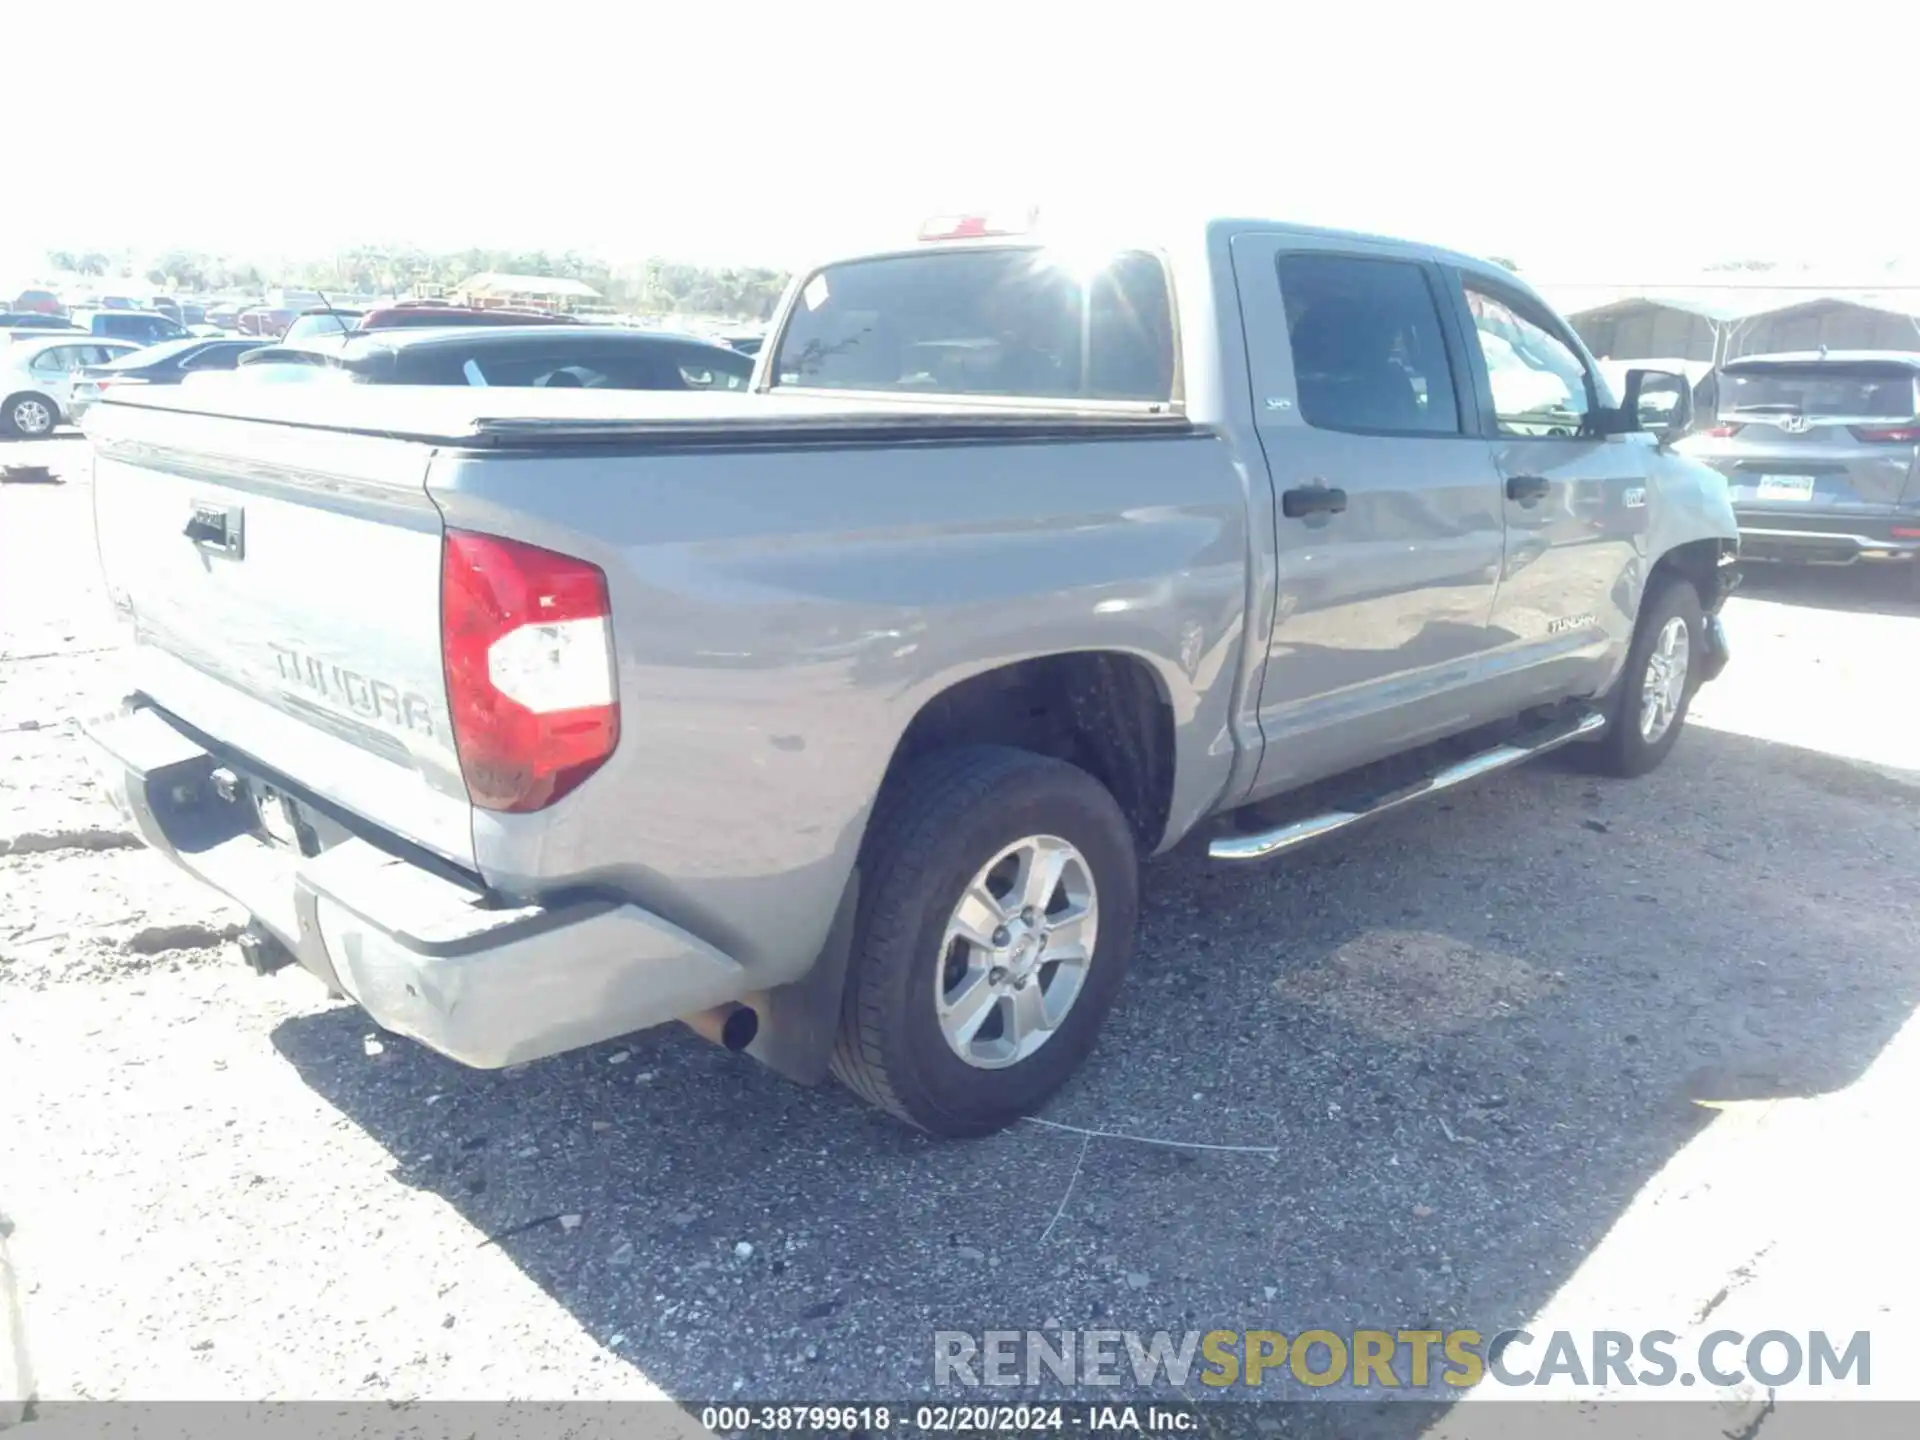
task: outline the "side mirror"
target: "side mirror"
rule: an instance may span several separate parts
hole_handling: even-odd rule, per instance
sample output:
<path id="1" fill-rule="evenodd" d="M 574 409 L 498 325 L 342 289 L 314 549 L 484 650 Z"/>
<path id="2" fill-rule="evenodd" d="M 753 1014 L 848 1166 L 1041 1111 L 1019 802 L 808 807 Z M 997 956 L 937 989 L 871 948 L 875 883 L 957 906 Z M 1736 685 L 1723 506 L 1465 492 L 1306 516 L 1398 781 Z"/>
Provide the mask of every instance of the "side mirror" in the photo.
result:
<path id="1" fill-rule="evenodd" d="M 1693 426 L 1692 384 L 1683 374 L 1645 369 L 1632 369 L 1627 372 L 1621 409 L 1624 416 L 1631 418 L 1632 428 L 1654 433 L 1662 446 L 1671 444 L 1687 434 Z"/>

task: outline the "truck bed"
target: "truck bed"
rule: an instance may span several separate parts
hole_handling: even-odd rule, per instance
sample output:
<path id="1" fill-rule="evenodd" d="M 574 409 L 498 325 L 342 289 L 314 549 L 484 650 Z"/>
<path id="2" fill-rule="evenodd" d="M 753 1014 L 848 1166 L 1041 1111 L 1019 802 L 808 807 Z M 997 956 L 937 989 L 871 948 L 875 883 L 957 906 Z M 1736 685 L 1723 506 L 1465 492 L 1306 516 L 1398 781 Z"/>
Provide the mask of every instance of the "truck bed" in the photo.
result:
<path id="1" fill-rule="evenodd" d="M 770 979 L 789 980 L 817 952 L 850 872 L 868 806 L 900 737 L 927 699 L 975 671 L 1062 649 L 1133 653 L 1151 666 L 1205 760 L 1182 769 L 1172 804 L 1177 827 L 1215 803 L 1236 751 L 1223 740 L 1239 670 L 1250 544 L 1244 483 L 1222 437 L 1177 415 L 1124 406 L 892 402 L 819 397 L 209 384 L 98 405 L 86 427 L 96 442 L 96 516 L 108 589 L 136 629 L 129 688 L 174 719 L 381 837 L 424 848 L 513 904 L 576 891 L 636 900 Z M 598 567 L 606 576 L 617 679 L 619 746 L 583 788 L 538 814 L 505 814 L 473 803 L 455 744 L 442 645 L 442 562 L 446 535 L 502 536 Z M 182 534 L 200 508 L 244 512 L 244 555 L 229 555 Z"/>

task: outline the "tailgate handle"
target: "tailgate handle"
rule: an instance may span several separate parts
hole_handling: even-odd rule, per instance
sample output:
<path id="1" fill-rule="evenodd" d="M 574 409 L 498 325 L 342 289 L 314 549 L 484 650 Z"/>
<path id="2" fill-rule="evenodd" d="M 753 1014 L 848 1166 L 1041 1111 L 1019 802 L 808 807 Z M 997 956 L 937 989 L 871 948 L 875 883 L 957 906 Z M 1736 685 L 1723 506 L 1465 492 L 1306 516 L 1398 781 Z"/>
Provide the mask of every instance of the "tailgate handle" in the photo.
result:
<path id="1" fill-rule="evenodd" d="M 1520 475 L 1508 479 L 1506 490 L 1509 498 L 1524 505 L 1530 505 L 1545 497 L 1551 491 L 1551 484 L 1544 476 Z"/>
<path id="2" fill-rule="evenodd" d="M 196 505 L 192 515 L 181 534 L 199 546 L 215 549 L 237 556 L 241 553 L 242 537 L 242 515 L 240 510 L 208 505 Z"/>

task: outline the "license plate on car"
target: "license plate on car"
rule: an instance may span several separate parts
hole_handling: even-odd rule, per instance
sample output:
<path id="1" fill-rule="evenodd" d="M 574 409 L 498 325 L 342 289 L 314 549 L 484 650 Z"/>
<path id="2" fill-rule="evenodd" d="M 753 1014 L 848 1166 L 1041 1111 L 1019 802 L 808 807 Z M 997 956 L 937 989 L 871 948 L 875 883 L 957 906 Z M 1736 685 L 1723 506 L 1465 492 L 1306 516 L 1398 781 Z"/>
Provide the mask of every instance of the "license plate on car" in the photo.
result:
<path id="1" fill-rule="evenodd" d="M 1801 475 L 1779 475 L 1769 474 L 1760 476 L 1756 489 L 1756 498 L 1760 500 L 1808 501 L 1813 498 L 1816 477 Z"/>

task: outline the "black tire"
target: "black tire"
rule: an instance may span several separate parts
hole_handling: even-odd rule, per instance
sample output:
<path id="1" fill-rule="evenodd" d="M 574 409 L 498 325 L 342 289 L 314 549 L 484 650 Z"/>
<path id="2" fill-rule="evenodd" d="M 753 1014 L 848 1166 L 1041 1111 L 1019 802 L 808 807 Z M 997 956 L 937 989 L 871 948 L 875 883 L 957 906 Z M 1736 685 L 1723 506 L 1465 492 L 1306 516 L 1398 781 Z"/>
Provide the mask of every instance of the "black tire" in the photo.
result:
<path id="1" fill-rule="evenodd" d="M 8 397 L 0 409 L 0 433 L 23 439 L 45 439 L 52 435 L 60 420 L 60 408 L 48 397 L 37 392 L 21 392 Z M 49 418 L 44 428 L 29 430 L 16 423 L 15 411 L 26 402 L 38 402 Z"/>
<path id="2" fill-rule="evenodd" d="M 1699 595 L 1691 583 L 1675 575 L 1657 580 L 1644 599 L 1635 635 L 1622 671 L 1604 705 L 1609 724 L 1600 742 L 1571 747 L 1572 757 L 1592 772 L 1623 778 L 1645 775 L 1660 765 L 1679 738 L 1692 697 L 1698 688 L 1705 651 L 1705 623 Z M 1648 741 L 1641 730 L 1639 705 L 1649 661 L 1661 633 L 1676 616 L 1685 622 L 1689 647 L 1689 666 L 1682 699 L 1669 725 L 1656 740 Z"/>
<path id="3" fill-rule="evenodd" d="M 915 764 L 884 793 L 863 845 L 862 898 L 838 1037 L 832 1055 L 832 1072 L 859 1097 L 920 1129 L 948 1138 L 990 1134 L 1033 1112 L 1058 1090 L 1089 1054 L 1124 976 L 1134 943 L 1138 912 L 1138 859 L 1132 830 L 1112 795 L 1086 772 L 1066 763 L 1009 747 L 971 746 L 935 753 Z M 1079 994 L 1049 1037 L 1026 1058 L 1003 1068 L 979 1068 L 956 1055 L 935 1018 L 935 985 L 946 963 L 942 945 L 952 911 L 974 876 L 1001 851 L 1029 836 L 1056 836 L 1078 849 L 1094 882 L 1098 902 L 1097 934 Z"/>

